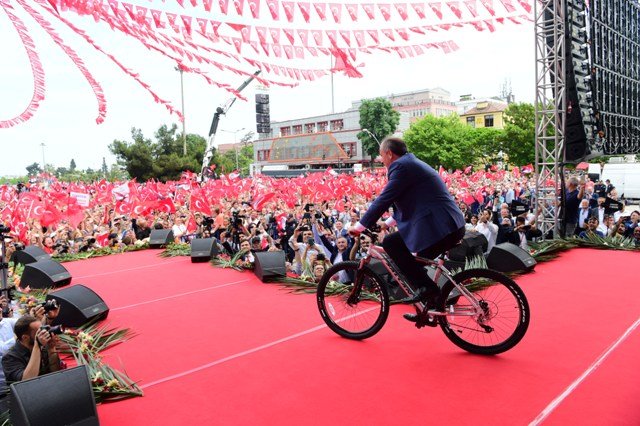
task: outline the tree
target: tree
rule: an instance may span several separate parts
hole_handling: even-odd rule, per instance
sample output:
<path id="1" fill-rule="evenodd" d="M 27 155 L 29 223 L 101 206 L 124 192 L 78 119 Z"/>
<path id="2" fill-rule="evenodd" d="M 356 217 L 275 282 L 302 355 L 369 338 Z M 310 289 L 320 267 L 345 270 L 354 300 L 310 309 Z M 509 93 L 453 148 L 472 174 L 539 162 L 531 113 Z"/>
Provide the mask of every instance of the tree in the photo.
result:
<path id="1" fill-rule="evenodd" d="M 503 133 L 499 137 L 500 142 L 504 153 L 508 156 L 510 164 L 519 165 L 526 165 L 535 162 L 535 110 L 533 104 L 523 103 L 511 103 L 505 111 L 505 125 Z"/>
<path id="2" fill-rule="evenodd" d="M 28 173 L 29 176 L 34 176 L 38 174 L 42 171 L 41 166 L 40 168 L 39 163 L 35 162 L 34 163 L 26 167 L 26 169 Z"/>
<path id="3" fill-rule="evenodd" d="M 170 129 L 165 125 L 161 126 L 155 134 L 156 143 L 144 137 L 140 129 L 133 128 L 131 133 L 133 142 L 115 140 L 109 147 L 112 153 L 117 157 L 119 165 L 123 167 L 130 176 L 140 181 L 144 181 L 154 178 L 162 181 L 179 179 L 182 172 L 187 170 L 199 172 L 201 168 L 204 152 L 206 145 L 206 140 L 201 136 L 193 134 L 187 134 L 186 140 L 187 144 L 187 156 L 183 155 L 182 139 L 177 133 L 177 125 L 173 124 Z"/>
<path id="4" fill-rule="evenodd" d="M 72 158 L 70 162 L 69 170 L 70 172 L 74 172 L 76 169 L 76 164 L 73 158 Z"/>
<path id="5" fill-rule="evenodd" d="M 359 108 L 360 116 L 359 124 L 362 129 L 366 129 L 370 132 L 361 131 L 356 135 L 361 142 L 364 152 L 371 156 L 371 163 L 379 153 L 379 143 L 385 138 L 395 132 L 399 123 L 400 114 L 394 110 L 391 103 L 382 97 L 370 100 L 364 100 Z M 371 137 L 371 132 L 375 137 Z"/>
<path id="6" fill-rule="evenodd" d="M 446 168 L 461 169 L 474 163 L 476 152 L 472 135 L 474 129 L 460 122 L 459 116 L 437 117 L 428 115 L 413 124 L 404 134 L 404 139 L 409 149 L 414 155 L 434 167 L 441 165 Z"/>
<path id="7" fill-rule="evenodd" d="M 499 129 L 482 127 L 480 128 L 471 128 L 470 134 L 476 162 L 480 162 L 483 164 L 493 163 L 497 161 L 503 148 L 503 137 L 502 139 L 503 130 Z"/>

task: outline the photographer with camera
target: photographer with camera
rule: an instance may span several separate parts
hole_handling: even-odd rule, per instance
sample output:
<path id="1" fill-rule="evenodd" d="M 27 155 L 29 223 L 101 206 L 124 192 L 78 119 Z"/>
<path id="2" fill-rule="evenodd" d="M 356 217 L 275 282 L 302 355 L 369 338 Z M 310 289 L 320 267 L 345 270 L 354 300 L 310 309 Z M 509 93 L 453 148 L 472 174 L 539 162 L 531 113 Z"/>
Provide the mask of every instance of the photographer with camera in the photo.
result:
<path id="1" fill-rule="evenodd" d="M 6 339 L 6 328 L 2 333 L 2 357 L 1 361 L 5 379 L 7 383 L 24 380 L 61 369 L 62 365 L 56 347 L 57 339 L 56 334 L 63 333 L 60 326 L 52 327 L 48 324 L 59 314 L 59 307 L 55 300 L 50 300 L 31 309 L 29 314 L 25 315 L 14 321 L 7 318 L 2 320 L 1 325 L 6 321 L 13 324 L 13 332 L 15 336 L 15 344 L 5 351 L 8 342 Z"/>

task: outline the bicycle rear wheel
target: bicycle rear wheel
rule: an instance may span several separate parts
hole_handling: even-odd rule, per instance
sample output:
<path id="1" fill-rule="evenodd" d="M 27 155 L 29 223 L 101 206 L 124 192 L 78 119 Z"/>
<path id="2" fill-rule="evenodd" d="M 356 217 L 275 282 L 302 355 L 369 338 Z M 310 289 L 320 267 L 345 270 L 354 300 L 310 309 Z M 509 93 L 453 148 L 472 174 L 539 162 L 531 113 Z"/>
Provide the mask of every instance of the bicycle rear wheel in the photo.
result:
<path id="1" fill-rule="evenodd" d="M 356 340 L 364 339 L 375 335 L 383 326 L 387 319 L 389 312 L 389 299 L 387 290 L 380 277 L 367 267 L 359 270 L 359 262 L 349 261 L 339 263 L 331 267 L 322 277 L 317 287 L 317 305 L 323 319 L 331 330 L 343 337 Z M 342 279 L 343 283 L 337 280 Z"/>
<path id="2" fill-rule="evenodd" d="M 440 317 L 440 325 L 445 334 L 454 344 L 471 353 L 490 355 L 501 353 L 514 347 L 524 336 L 528 328 L 530 317 L 529 305 L 523 292 L 515 282 L 505 275 L 495 271 L 486 269 L 470 269 L 457 274 L 453 278 L 456 282 L 466 287 L 475 297 L 481 306 L 484 312 L 478 317 L 463 315 L 475 311 L 470 301 L 459 293 L 452 283 L 447 283 L 442 290 L 442 300 L 446 300 L 444 309 L 451 314 Z"/>

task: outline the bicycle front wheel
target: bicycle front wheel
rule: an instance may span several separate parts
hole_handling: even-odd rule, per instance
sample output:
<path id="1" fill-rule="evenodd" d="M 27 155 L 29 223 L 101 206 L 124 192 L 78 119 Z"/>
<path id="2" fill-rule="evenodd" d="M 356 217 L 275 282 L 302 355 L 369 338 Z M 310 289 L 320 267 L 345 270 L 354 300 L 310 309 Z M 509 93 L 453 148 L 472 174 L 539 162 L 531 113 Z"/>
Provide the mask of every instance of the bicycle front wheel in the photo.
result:
<path id="1" fill-rule="evenodd" d="M 322 277 L 317 287 L 317 305 L 323 319 L 331 330 L 343 337 L 356 340 L 364 339 L 375 335 L 383 326 L 387 319 L 389 312 L 389 299 L 387 290 L 380 277 L 367 267 L 359 270 L 359 262 L 349 261 L 339 263 L 331 267 Z"/>
<path id="2" fill-rule="evenodd" d="M 472 293 L 479 304 L 482 312 L 475 316 L 470 315 L 476 311 L 470 301 L 463 295 L 449 282 L 442 289 L 442 300 L 446 300 L 444 308 L 450 315 L 440 317 L 440 325 L 446 336 L 456 345 L 469 352 L 479 354 L 492 355 L 504 352 L 515 346 L 524 336 L 528 328 L 530 318 L 529 305 L 523 292 L 515 282 L 503 274 L 492 270 L 484 269 L 470 269 L 455 275 L 453 279 Z"/>

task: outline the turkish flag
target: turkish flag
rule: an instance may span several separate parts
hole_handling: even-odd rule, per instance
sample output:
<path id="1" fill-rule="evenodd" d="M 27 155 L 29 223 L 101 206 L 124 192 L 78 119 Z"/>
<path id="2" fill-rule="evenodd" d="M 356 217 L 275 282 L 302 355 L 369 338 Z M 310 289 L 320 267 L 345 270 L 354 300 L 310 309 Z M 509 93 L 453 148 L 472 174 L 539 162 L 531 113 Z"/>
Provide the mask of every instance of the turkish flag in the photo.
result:
<path id="1" fill-rule="evenodd" d="M 130 215 L 133 209 L 133 205 L 131 203 L 123 201 L 118 201 L 115 206 L 115 210 L 117 214 L 124 215 Z"/>
<path id="2" fill-rule="evenodd" d="M 258 211 L 262 210 L 262 207 L 271 199 L 275 196 L 275 192 L 270 192 L 272 193 L 267 193 L 256 197 L 253 201 L 251 205 L 254 210 Z"/>
<path id="3" fill-rule="evenodd" d="M 175 213 L 176 209 L 174 204 L 171 199 L 167 198 L 166 199 L 160 200 L 158 202 L 157 209 L 168 213 Z"/>
<path id="4" fill-rule="evenodd" d="M 190 199 L 190 210 L 200 212 L 210 217 L 212 214 L 209 204 L 203 196 L 192 195 Z"/>

